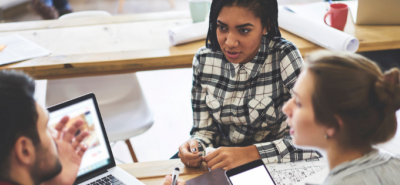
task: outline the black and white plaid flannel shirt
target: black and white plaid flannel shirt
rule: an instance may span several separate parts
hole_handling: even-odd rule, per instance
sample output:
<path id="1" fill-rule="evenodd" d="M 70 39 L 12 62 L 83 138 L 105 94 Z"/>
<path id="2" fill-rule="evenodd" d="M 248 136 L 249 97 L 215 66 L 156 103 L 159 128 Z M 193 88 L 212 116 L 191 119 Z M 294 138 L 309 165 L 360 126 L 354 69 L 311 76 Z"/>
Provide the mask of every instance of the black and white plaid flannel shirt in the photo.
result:
<path id="1" fill-rule="evenodd" d="M 193 73 L 192 104 L 194 124 L 191 133 L 191 137 L 199 141 L 199 151 L 205 155 L 205 148 L 210 147 L 216 148 L 222 146 L 244 146 L 255 145 L 264 163 L 280 162 L 288 162 L 312 158 L 320 156 L 314 151 L 297 149 L 293 144 L 289 134 L 289 127 L 286 121 L 286 117 L 282 112 L 283 104 L 291 98 L 291 90 L 301 70 L 303 62 L 300 52 L 294 44 L 280 37 L 270 40 L 263 36 L 261 45 L 257 54 L 250 62 L 243 64 L 234 64 L 229 62 L 221 51 L 214 52 L 205 47 L 200 48 L 193 59 Z"/>

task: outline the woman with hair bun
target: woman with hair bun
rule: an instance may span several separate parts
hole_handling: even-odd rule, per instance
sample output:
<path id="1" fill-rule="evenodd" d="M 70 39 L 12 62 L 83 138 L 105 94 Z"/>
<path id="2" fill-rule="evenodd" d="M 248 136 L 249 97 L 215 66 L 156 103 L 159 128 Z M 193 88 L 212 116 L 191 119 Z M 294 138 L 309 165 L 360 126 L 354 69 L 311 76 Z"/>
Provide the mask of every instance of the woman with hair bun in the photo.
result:
<path id="1" fill-rule="evenodd" d="M 293 141 L 295 145 L 317 148 L 326 152 L 330 172 L 324 183 L 325 185 L 354 184 L 369 184 L 373 185 L 384 184 L 398 184 L 400 180 L 400 158 L 378 150 L 373 145 L 386 142 L 395 136 L 397 125 L 395 112 L 400 108 L 400 74 L 399 69 L 394 68 L 387 72 L 382 73 L 376 64 L 366 58 L 356 54 L 326 52 L 325 50 L 311 54 L 307 59 L 306 64 L 293 89 L 295 95 L 283 106 L 283 111 L 286 115 Z"/>

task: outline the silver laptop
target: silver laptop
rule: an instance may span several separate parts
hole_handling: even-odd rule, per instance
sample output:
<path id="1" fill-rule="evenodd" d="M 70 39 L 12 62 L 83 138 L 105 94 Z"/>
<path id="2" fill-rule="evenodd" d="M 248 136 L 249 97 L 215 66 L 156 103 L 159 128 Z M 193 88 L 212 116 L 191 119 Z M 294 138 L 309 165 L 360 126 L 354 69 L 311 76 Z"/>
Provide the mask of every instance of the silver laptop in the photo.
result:
<path id="1" fill-rule="evenodd" d="M 381 25 L 394 25 L 399 24 L 400 26 L 400 0 L 358 0 L 358 4 L 357 17 L 356 24 L 360 24 Z"/>
<path id="2" fill-rule="evenodd" d="M 95 96 L 93 93 L 91 93 L 48 108 L 49 114 L 49 127 L 54 127 L 63 117 L 68 115 L 70 119 L 66 126 L 67 127 L 80 118 L 84 123 L 79 129 L 76 134 L 77 136 L 82 130 L 87 130 L 91 133 L 83 142 L 88 146 L 88 150 L 85 153 L 82 159 L 81 165 L 79 169 L 77 178 L 74 184 L 83 185 L 106 185 L 110 184 L 125 185 L 142 185 L 144 184 L 122 169 L 116 166 L 115 162 L 103 122 Z"/>

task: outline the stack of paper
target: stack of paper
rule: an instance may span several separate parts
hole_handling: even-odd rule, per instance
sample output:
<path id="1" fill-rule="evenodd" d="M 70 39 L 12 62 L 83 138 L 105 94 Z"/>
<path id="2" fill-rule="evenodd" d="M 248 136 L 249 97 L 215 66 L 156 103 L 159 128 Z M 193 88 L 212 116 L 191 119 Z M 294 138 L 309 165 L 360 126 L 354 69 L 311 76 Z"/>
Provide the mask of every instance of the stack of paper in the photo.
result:
<path id="1" fill-rule="evenodd" d="M 3 36 L 5 37 L 0 37 L 0 45 L 5 45 L 6 47 L 1 51 L 0 52 L 0 65 L 2 65 L 20 61 L 49 55 L 51 52 L 44 48 L 28 40 L 17 34 L 12 34 L 14 35 Z"/>

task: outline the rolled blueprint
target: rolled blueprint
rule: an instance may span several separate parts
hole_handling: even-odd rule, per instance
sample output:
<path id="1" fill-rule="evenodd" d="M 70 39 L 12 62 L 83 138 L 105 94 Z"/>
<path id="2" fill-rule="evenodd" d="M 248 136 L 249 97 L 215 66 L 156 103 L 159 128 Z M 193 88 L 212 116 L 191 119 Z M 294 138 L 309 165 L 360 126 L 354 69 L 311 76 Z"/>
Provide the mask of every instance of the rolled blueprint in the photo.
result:
<path id="1" fill-rule="evenodd" d="M 359 41 L 355 37 L 324 24 L 322 20 L 318 22 L 307 17 L 299 14 L 294 13 L 290 11 L 283 7 L 279 7 L 279 11 L 278 20 L 280 27 L 301 37 L 325 48 L 331 50 L 336 51 L 340 51 L 357 52 L 359 45 Z"/>
<path id="2" fill-rule="evenodd" d="M 208 22 L 198 22 L 200 23 L 196 23 L 182 26 L 173 28 L 168 30 L 169 38 L 170 41 L 172 45 L 177 45 L 181 44 L 198 40 L 201 40 L 206 38 L 208 30 Z"/>

